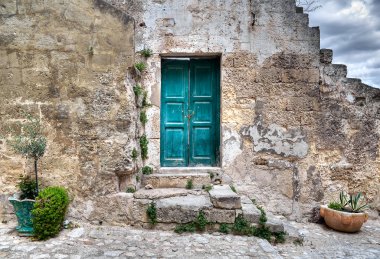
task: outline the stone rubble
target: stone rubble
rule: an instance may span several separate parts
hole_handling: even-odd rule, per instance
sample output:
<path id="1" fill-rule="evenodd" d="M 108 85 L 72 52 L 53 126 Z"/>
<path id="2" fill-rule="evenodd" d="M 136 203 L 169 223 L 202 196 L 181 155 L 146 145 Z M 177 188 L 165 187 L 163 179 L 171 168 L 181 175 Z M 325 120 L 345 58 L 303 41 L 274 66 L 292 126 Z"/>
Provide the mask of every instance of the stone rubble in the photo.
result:
<path id="1" fill-rule="evenodd" d="M 0 258 L 72 258 L 76 259 L 91 258 L 219 258 L 362 258 L 380 258 L 380 222 L 370 220 L 363 226 L 362 231 L 356 234 L 347 234 L 334 231 L 323 225 L 309 223 L 305 224 L 290 222 L 285 223 L 285 229 L 289 232 L 289 236 L 285 244 L 273 245 L 264 240 L 253 237 L 227 235 L 219 233 L 187 234 L 178 234 L 166 231 L 140 229 L 129 227 L 103 226 L 90 225 L 83 223 L 79 223 L 80 227 L 72 229 L 65 229 L 55 238 L 45 241 L 33 241 L 29 238 L 19 237 L 14 230 L 16 223 L 0 224 Z"/>

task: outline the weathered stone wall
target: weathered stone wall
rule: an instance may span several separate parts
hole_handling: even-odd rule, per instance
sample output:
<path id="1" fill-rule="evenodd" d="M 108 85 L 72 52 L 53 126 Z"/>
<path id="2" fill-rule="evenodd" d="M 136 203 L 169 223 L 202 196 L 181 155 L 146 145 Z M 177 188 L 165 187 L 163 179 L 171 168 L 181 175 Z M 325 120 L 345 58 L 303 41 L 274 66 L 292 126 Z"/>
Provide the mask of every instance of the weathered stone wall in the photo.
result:
<path id="1" fill-rule="evenodd" d="M 301 8 L 296 8 L 294 0 L 242 1 L 175 1 L 171 0 L 155 1 L 130 1 L 108 0 L 111 4 L 133 15 L 136 20 L 136 49 L 151 48 L 155 54 L 149 63 L 149 69 L 145 76 L 144 84 L 148 90 L 153 106 L 149 111 L 148 135 L 150 139 L 149 164 L 159 167 L 160 55 L 175 56 L 199 56 L 217 54 L 221 55 L 221 166 L 224 173 L 224 181 L 232 181 L 238 186 L 238 190 L 254 197 L 270 211 L 282 214 L 294 219 L 307 219 L 314 207 L 335 197 L 340 190 L 365 191 L 374 207 L 379 208 L 378 200 L 380 189 L 378 142 L 378 101 L 376 97 L 380 92 L 355 80 L 345 78 L 345 71 L 339 66 L 320 61 L 320 40 L 319 29 L 308 27 L 308 15 L 303 13 Z M 322 52 L 322 60 L 326 53 Z"/>
<path id="2" fill-rule="evenodd" d="M 41 165 L 45 182 L 49 184 L 61 183 L 67 186 L 75 199 L 72 208 L 71 215 L 91 220 L 100 219 L 122 224 L 131 220 L 124 215 L 135 211 L 130 201 L 131 195 L 118 194 L 120 181 L 116 176 L 128 172 L 133 165 L 130 155 L 137 136 L 141 134 L 132 89 L 133 81 L 127 69 L 132 63 L 134 52 L 148 47 L 155 53 L 148 61 L 148 69 L 143 75 L 141 84 L 146 88 L 152 106 L 147 110 L 148 120 L 145 131 L 149 139 L 149 158 L 146 163 L 159 169 L 161 56 L 196 56 L 221 55 L 221 166 L 224 182 L 233 182 L 239 191 L 255 199 L 270 211 L 282 214 L 293 219 L 306 220 L 314 207 L 329 200 L 342 189 L 353 191 L 365 191 L 375 208 L 380 209 L 379 142 L 379 91 L 352 79 L 347 79 L 345 66 L 331 64 L 332 53 L 326 50 L 320 51 L 319 28 L 308 28 L 308 16 L 295 6 L 295 0 L 221 0 L 217 1 L 133 0 L 106 0 L 114 9 L 100 1 L 30 1 L 15 1 L 8 1 L 1 10 L 0 58 L 2 90 L 0 96 L 1 122 L 4 126 L 11 125 L 20 118 L 16 110 L 24 109 L 40 116 L 49 134 L 48 152 Z M 24 162 L 7 150 L 3 140 L 1 145 L 0 184 L 7 194 L 14 190 L 13 184 L 24 167 Z M 93 55 L 87 51 L 93 46 Z"/>
<path id="3" fill-rule="evenodd" d="M 128 68 L 134 63 L 134 19 L 100 0 L 93 1 L 57 0 L 42 1 L 38 0 L 25 1 L 7 0 L 0 3 L 0 124 L 3 137 L 0 141 L 0 173 L 1 205 L 0 218 L 6 218 L 7 206 L 6 196 L 14 192 L 20 174 L 32 171 L 32 167 L 22 158 L 12 152 L 6 144 L 6 130 L 9 126 L 17 128 L 16 124 L 25 117 L 22 112 L 27 112 L 41 120 L 48 138 L 47 152 L 39 164 L 42 185 L 64 185 L 69 191 L 74 207 L 83 208 L 85 198 L 89 196 L 95 197 L 119 191 L 119 179 L 116 174 L 126 172 L 133 166 L 130 155 L 135 144 L 135 120 L 136 116 L 134 94 L 128 76 Z"/>

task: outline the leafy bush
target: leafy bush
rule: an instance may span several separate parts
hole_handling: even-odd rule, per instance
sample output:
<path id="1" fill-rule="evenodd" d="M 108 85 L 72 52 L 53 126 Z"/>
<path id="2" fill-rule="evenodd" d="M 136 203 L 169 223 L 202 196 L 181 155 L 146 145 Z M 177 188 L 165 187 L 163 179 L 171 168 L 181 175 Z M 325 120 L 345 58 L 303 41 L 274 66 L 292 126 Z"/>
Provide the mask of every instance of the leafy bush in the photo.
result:
<path id="1" fill-rule="evenodd" d="M 157 214 L 156 207 L 154 202 L 152 202 L 148 207 L 146 212 L 148 217 L 149 221 L 150 224 L 155 225 L 157 222 Z"/>
<path id="2" fill-rule="evenodd" d="M 142 173 L 145 175 L 149 175 L 153 173 L 153 168 L 149 166 L 144 166 L 142 169 Z"/>
<path id="3" fill-rule="evenodd" d="M 136 70 L 140 72 L 140 73 L 144 71 L 147 67 L 146 63 L 142 62 L 139 62 L 134 65 L 134 66 Z"/>
<path id="4" fill-rule="evenodd" d="M 188 182 L 187 183 L 185 187 L 187 188 L 185 189 L 193 189 L 193 181 L 194 180 L 190 179 L 186 181 Z"/>
<path id="5" fill-rule="evenodd" d="M 149 142 L 145 134 L 140 137 L 140 144 L 141 154 L 141 158 L 144 160 L 148 158 L 148 146 Z"/>
<path id="6" fill-rule="evenodd" d="M 219 227 L 219 232 L 223 233 L 228 234 L 230 230 L 228 225 L 225 223 L 221 223 Z"/>
<path id="7" fill-rule="evenodd" d="M 153 55 L 153 51 L 152 50 L 148 48 L 144 48 L 144 49 L 140 51 L 140 54 L 146 58 L 151 57 Z"/>
<path id="8" fill-rule="evenodd" d="M 58 234 L 62 227 L 66 211 L 69 203 L 69 199 L 67 191 L 61 187 L 48 187 L 41 191 L 36 199 L 35 205 L 33 211 L 32 209 L 34 233 L 37 239 L 44 240 L 54 236 Z"/>
<path id="9" fill-rule="evenodd" d="M 134 187 L 129 187 L 126 189 L 126 193 L 134 193 L 136 191 Z"/>
<path id="10" fill-rule="evenodd" d="M 25 176 L 23 177 L 21 176 L 18 186 L 21 192 L 20 198 L 21 200 L 26 199 L 30 199 L 34 200 L 36 198 L 37 194 L 36 181 L 31 179 L 30 176 Z"/>
<path id="11" fill-rule="evenodd" d="M 147 115 L 145 111 L 141 111 L 140 114 L 140 122 L 141 122 L 144 127 L 145 125 L 148 121 Z"/>

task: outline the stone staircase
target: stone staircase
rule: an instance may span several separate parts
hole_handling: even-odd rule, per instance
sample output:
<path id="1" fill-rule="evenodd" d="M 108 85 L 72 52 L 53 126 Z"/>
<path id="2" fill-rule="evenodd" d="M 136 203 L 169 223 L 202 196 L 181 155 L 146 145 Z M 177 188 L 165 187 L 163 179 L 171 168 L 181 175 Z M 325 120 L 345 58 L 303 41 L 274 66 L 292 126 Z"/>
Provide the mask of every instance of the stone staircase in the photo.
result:
<path id="1" fill-rule="evenodd" d="M 146 214 L 146 210 L 153 201 L 156 207 L 158 226 L 163 229 L 173 229 L 175 224 L 189 223 L 197 217 L 199 212 L 203 211 L 209 222 L 219 224 L 224 223 L 229 224 L 233 224 L 237 216 L 242 214 L 245 219 L 253 224 L 258 224 L 261 213 L 254 203 L 247 196 L 241 196 L 234 192 L 229 185 L 224 185 L 220 184 L 220 168 L 162 168 L 160 171 L 151 175 L 144 175 L 142 182 L 147 188 L 143 188 L 134 193 L 132 213 L 136 223 L 142 223 L 143 226 L 149 227 L 149 220 Z M 268 218 L 267 225 L 272 231 L 277 232 L 284 230 L 283 224 L 267 214 Z M 193 183 L 193 189 L 185 189 L 186 184 L 191 179 Z M 212 190 L 207 191 L 201 188 L 212 185 Z"/>

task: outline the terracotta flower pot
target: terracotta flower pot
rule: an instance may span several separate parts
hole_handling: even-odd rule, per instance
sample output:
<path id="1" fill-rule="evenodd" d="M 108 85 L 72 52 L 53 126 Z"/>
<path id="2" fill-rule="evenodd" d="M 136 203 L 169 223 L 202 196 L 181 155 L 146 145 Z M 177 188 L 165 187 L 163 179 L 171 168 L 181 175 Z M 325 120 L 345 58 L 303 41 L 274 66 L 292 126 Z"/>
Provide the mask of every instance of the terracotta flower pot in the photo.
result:
<path id="1" fill-rule="evenodd" d="M 367 221 L 368 217 L 367 213 L 352 213 L 343 211 L 339 211 L 331 209 L 326 205 L 321 205 L 320 214 L 324 219 L 327 225 L 333 229 L 336 230 L 349 233 L 358 232 L 363 224 L 363 223 Z"/>

